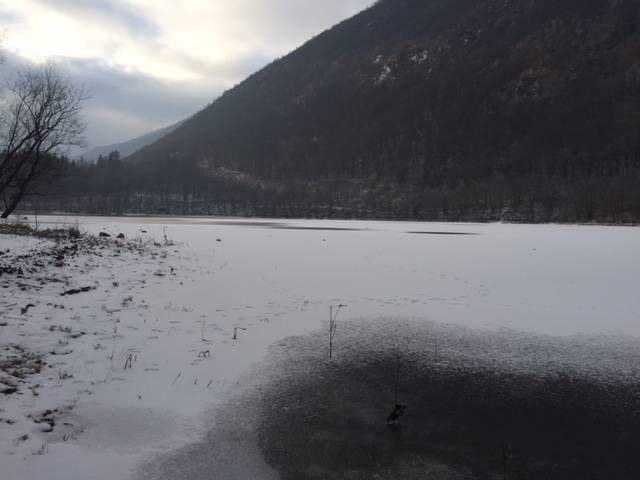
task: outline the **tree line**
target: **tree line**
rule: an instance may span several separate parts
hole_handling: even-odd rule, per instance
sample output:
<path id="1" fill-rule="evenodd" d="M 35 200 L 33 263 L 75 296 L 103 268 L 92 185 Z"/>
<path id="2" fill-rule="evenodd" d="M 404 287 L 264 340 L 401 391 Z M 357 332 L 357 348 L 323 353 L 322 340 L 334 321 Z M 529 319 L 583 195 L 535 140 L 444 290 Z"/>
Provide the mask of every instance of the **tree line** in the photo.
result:
<path id="1" fill-rule="evenodd" d="M 120 158 L 116 151 L 92 164 L 66 160 L 65 176 L 40 191 L 45 195 L 25 199 L 24 210 L 110 215 L 140 214 L 208 215 L 286 217 L 406 219 L 452 221 L 579 222 L 634 223 L 640 220 L 639 164 L 635 163 L 633 174 L 627 172 L 630 168 L 624 161 L 618 170 L 601 171 L 594 168 L 590 176 L 568 165 L 566 171 L 537 172 L 515 175 L 497 173 L 484 177 L 453 175 L 435 183 L 418 184 L 409 180 L 388 179 L 371 181 L 346 176 L 311 180 L 290 180 L 286 182 L 262 182 L 242 176 L 224 176 L 219 172 L 209 175 L 196 165 L 182 164 L 179 158 L 161 165 L 129 162 Z"/>

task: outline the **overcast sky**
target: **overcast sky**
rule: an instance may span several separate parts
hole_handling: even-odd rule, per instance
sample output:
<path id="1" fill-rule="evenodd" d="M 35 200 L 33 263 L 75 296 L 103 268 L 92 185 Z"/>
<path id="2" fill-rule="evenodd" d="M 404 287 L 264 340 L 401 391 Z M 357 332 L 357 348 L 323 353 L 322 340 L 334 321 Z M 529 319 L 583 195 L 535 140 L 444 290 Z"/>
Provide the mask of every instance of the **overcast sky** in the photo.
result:
<path id="1" fill-rule="evenodd" d="M 369 6 L 374 0 L 0 0 L 0 27 L 7 33 L 4 42 L 5 70 L 22 62 L 42 62 L 53 57 L 79 84 L 84 84 L 91 96 L 85 110 L 87 144 L 92 147 L 123 141 L 173 123 L 201 109 L 223 92 L 272 60 L 289 52 L 316 34 Z"/>

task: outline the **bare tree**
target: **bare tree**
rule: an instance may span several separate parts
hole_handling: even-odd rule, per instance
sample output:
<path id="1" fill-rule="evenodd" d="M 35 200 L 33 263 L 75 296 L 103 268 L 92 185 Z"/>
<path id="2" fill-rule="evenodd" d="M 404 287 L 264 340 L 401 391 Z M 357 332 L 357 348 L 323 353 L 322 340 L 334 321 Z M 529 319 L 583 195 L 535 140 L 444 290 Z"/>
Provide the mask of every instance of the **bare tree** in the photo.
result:
<path id="1" fill-rule="evenodd" d="M 81 118 L 82 105 L 87 98 L 83 90 L 75 86 L 70 79 L 60 73 L 52 62 L 40 67 L 29 67 L 13 75 L 6 85 L 6 93 L 2 101 L 0 113 L 0 196 L 5 205 L 1 217 L 6 218 L 12 213 L 37 179 L 55 174 L 60 168 L 59 155 L 62 147 L 82 146 L 85 126 Z"/>

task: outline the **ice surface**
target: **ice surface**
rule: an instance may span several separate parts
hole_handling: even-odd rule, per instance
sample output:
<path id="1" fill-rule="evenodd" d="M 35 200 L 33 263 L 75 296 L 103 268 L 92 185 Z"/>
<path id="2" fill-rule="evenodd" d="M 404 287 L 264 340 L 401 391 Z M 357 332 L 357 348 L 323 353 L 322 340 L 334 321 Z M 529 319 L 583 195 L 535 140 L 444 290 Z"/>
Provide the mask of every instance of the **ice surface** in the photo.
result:
<path id="1" fill-rule="evenodd" d="M 153 255 L 106 251 L 102 257 L 79 258 L 77 264 L 46 271 L 66 278 L 70 287 L 96 286 L 95 290 L 71 296 L 60 296 L 64 285 L 49 283 L 22 291 L 16 283 L 0 290 L 1 345 L 22 345 L 31 352 L 43 354 L 50 368 L 28 378 L 18 394 L 0 396 L 0 456 L 4 478 L 99 479 L 125 478 L 145 459 L 181 446 L 208 431 L 209 411 L 223 400 L 249 384 L 248 373 L 265 358 L 270 345 L 289 336 L 308 334 L 326 324 L 330 305 L 345 304 L 338 321 L 387 318 L 453 324 L 486 331 L 520 331 L 575 339 L 604 335 L 635 340 L 640 334 L 640 309 L 637 299 L 637 281 L 640 275 L 640 229 L 627 227 L 477 224 L 442 224 L 406 222 L 148 218 L 39 217 L 41 226 L 62 226 L 78 222 L 82 230 L 94 233 L 104 231 L 159 244 Z M 24 253 L 48 242 L 0 235 L 0 249 Z M 48 409 L 58 409 L 52 433 L 42 433 L 32 419 Z M 29 303 L 36 305 L 23 315 L 19 309 Z M 233 341 L 234 327 L 246 328 Z M 131 357 L 132 368 L 123 368 Z"/>

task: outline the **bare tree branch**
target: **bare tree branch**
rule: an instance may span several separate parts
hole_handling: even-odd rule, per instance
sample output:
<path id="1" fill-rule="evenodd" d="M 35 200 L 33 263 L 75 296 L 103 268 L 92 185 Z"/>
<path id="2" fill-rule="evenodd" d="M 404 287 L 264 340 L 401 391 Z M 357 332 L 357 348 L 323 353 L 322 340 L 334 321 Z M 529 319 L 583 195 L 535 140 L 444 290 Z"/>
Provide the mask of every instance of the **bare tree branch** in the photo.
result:
<path id="1" fill-rule="evenodd" d="M 52 162 L 42 162 L 47 157 L 59 155 L 61 147 L 80 146 L 84 144 L 82 136 L 85 126 L 81 118 L 82 105 L 88 97 L 83 89 L 76 87 L 69 78 L 61 74 L 52 62 L 40 67 L 31 67 L 21 71 L 13 76 L 5 87 L 8 94 L 2 99 L 0 113 L 0 193 L 6 206 L 1 217 L 6 218 L 13 211 L 29 189 L 29 185 L 39 177 L 54 174 L 45 167 Z"/>

